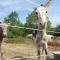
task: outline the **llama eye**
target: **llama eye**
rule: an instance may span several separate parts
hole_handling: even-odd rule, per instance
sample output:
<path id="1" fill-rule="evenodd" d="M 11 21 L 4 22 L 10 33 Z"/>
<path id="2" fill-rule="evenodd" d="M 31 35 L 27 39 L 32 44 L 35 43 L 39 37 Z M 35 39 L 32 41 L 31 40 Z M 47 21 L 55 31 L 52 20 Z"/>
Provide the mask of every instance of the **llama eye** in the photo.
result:
<path id="1" fill-rule="evenodd" d="M 47 14 L 47 11 L 46 12 Z"/>
<path id="2" fill-rule="evenodd" d="M 38 15 L 37 11 L 36 14 L 37 15 Z"/>

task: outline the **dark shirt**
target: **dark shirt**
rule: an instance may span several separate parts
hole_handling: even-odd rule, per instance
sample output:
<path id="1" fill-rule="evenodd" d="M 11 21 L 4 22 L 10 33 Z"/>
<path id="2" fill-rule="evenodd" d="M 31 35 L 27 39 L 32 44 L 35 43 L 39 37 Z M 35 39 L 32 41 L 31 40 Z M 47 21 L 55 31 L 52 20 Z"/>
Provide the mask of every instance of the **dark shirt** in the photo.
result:
<path id="1" fill-rule="evenodd" d="M 0 27 L 0 38 L 3 38 L 3 29 L 4 28 Z"/>

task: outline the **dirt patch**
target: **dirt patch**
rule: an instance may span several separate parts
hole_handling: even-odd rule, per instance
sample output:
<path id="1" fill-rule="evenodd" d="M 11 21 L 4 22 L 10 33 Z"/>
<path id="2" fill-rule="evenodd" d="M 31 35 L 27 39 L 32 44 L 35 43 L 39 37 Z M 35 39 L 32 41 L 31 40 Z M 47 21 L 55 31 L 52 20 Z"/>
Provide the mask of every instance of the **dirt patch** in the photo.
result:
<path id="1" fill-rule="evenodd" d="M 9 59 L 14 57 L 17 56 L 27 57 L 30 58 L 30 60 L 31 60 L 32 57 L 32 60 L 35 59 L 36 59 L 36 49 L 34 45 L 26 44 L 15 44 L 7 43 L 3 43 L 2 46 L 2 50 L 4 54 L 3 56 L 5 60 L 9 60 Z M 55 51 L 60 50 L 60 47 L 54 46 L 49 46 L 49 51 Z"/>
<path id="2" fill-rule="evenodd" d="M 11 44 L 7 43 L 9 44 L 3 43 L 2 46 L 2 50 L 4 54 L 4 58 L 6 59 L 7 58 L 8 59 L 15 56 L 19 56 L 28 57 L 33 57 L 31 56 L 35 57 L 36 55 L 36 51 L 35 47 L 29 45 L 23 44 Z"/>

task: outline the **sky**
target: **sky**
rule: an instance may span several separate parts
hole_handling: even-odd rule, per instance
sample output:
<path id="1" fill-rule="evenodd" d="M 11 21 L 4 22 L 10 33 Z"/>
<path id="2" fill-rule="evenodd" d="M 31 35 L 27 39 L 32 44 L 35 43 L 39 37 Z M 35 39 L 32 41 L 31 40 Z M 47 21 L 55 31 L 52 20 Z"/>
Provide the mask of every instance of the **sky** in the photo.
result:
<path id="1" fill-rule="evenodd" d="M 9 15 L 12 11 L 16 11 L 19 15 L 19 20 L 20 18 L 21 22 L 25 23 L 26 22 L 26 18 L 28 15 L 29 14 L 33 11 L 34 8 L 39 6 L 41 3 L 44 3 L 48 0 L 0 0 L 0 21 L 4 21 L 2 20 Z M 55 27 L 60 24 L 60 0 L 52 0 L 52 2 L 48 9 L 48 15 L 49 19 L 52 23 L 52 27 Z"/>

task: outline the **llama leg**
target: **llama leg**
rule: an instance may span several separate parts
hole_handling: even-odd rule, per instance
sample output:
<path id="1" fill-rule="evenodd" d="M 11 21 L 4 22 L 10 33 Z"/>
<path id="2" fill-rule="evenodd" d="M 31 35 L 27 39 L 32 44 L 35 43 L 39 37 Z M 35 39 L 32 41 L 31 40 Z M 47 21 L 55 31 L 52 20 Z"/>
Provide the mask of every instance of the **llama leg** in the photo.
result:
<path id="1" fill-rule="evenodd" d="M 41 59 L 40 58 L 40 48 L 41 47 L 37 46 L 37 60 Z"/>
<path id="2" fill-rule="evenodd" d="M 48 55 L 47 57 L 48 52 L 47 43 L 44 43 L 43 45 L 43 49 L 44 59 L 42 60 L 47 60 Z"/>
<path id="3" fill-rule="evenodd" d="M 45 43 L 43 43 L 43 60 L 46 60 L 46 55 L 47 51 L 45 51 L 46 47 L 45 49 Z"/>
<path id="4" fill-rule="evenodd" d="M 40 49 L 40 60 L 45 60 L 45 52 L 43 46 L 41 46 Z"/>
<path id="5" fill-rule="evenodd" d="M 47 56 L 48 54 L 48 46 L 46 41 L 45 46 L 45 52 Z"/>

